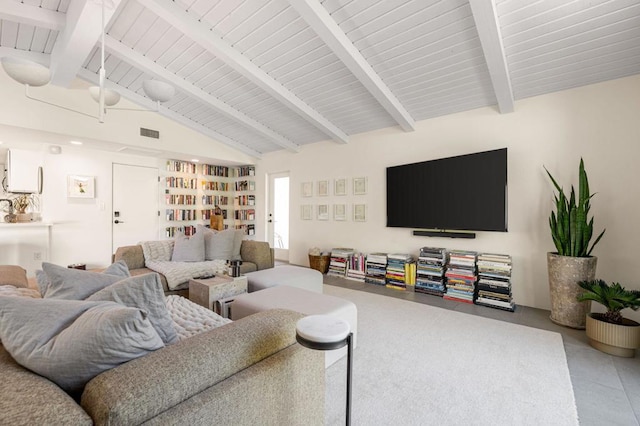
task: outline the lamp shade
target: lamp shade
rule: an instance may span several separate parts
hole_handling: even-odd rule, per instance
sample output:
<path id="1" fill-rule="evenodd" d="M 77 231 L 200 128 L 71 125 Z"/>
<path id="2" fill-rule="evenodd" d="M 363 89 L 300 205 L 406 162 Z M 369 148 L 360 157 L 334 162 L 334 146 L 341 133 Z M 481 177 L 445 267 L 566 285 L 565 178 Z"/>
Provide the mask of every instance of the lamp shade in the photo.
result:
<path id="1" fill-rule="evenodd" d="M 143 83 L 143 89 L 146 95 L 152 100 L 156 102 L 165 102 L 171 99 L 175 94 L 175 88 L 169 84 L 158 80 L 144 80 Z"/>
<path id="2" fill-rule="evenodd" d="M 120 94 L 116 91 L 110 89 L 104 88 L 104 93 L 105 105 L 108 107 L 112 106 L 118 103 L 120 99 Z M 97 102 L 99 102 L 100 96 L 100 86 L 90 86 L 89 90 L 91 97 Z"/>
<path id="3" fill-rule="evenodd" d="M 50 81 L 50 72 L 48 68 L 34 62 L 24 59 L 4 56 L 1 60 L 2 65 L 6 73 L 12 78 L 22 84 L 26 84 L 30 86 L 37 87 L 45 85 Z"/>

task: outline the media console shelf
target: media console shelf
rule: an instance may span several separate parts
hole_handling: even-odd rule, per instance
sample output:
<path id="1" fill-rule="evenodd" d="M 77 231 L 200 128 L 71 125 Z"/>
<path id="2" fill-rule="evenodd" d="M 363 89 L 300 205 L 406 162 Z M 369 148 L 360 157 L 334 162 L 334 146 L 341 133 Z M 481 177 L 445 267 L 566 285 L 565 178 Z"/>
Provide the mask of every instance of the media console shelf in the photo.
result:
<path id="1" fill-rule="evenodd" d="M 414 236 L 442 237 L 457 238 L 475 239 L 476 234 L 472 232 L 455 231 L 437 230 L 414 230 L 413 233 Z"/>

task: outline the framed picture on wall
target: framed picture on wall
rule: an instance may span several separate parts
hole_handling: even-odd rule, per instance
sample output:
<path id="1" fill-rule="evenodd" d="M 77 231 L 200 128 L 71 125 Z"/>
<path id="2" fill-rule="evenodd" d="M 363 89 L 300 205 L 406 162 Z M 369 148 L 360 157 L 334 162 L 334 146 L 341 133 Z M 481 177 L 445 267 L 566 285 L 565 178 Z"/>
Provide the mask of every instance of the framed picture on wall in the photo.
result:
<path id="1" fill-rule="evenodd" d="M 345 178 L 338 178 L 340 179 L 335 179 L 334 184 L 334 195 L 339 196 L 343 196 L 347 195 L 347 179 Z"/>
<path id="2" fill-rule="evenodd" d="M 301 193 L 302 197 L 312 197 L 313 195 L 313 182 L 303 182 L 301 185 Z"/>
<path id="3" fill-rule="evenodd" d="M 67 184 L 67 196 L 70 198 L 95 198 L 95 176 L 72 175 L 68 175 Z"/>
<path id="4" fill-rule="evenodd" d="M 366 220 L 366 204 L 354 204 L 353 207 L 353 220 L 356 222 L 365 222 Z"/>
<path id="5" fill-rule="evenodd" d="M 333 215 L 335 221 L 346 221 L 346 204 L 335 204 L 334 206 L 334 210 Z"/>
<path id="6" fill-rule="evenodd" d="M 353 178 L 353 194 L 356 195 L 365 195 L 367 192 L 367 179 L 368 178 L 364 177 Z"/>
<path id="7" fill-rule="evenodd" d="M 317 195 L 320 196 L 328 196 L 329 194 L 329 181 L 327 180 L 322 180 L 317 182 Z"/>
<path id="8" fill-rule="evenodd" d="M 329 208 L 328 204 L 321 204 L 317 206 L 317 219 L 320 220 L 328 220 L 329 218 Z"/>
<path id="9" fill-rule="evenodd" d="M 301 219 L 304 220 L 312 220 L 312 205 L 302 205 L 301 208 Z"/>

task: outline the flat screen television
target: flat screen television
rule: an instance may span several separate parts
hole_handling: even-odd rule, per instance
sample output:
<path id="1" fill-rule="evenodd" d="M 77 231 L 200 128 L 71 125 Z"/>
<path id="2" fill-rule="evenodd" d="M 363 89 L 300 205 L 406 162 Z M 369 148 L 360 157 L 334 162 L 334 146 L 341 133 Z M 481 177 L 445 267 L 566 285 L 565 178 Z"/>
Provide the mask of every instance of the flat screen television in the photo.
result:
<path id="1" fill-rule="evenodd" d="M 387 227 L 397 227 L 442 230 L 482 231 L 507 231 L 507 148 L 390 167 L 387 168 Z"/>

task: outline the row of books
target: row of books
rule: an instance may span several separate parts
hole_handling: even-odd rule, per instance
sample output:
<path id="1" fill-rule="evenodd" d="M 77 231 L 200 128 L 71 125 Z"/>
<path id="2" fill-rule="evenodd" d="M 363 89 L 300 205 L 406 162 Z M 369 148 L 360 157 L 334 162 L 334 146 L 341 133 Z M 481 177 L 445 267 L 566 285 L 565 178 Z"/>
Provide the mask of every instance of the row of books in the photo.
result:
<path id="1" fill-rule="evenodd" d="M 177 160 L 168 160 L 166 164 L 167 166 L 167 171 L 174 172 L 178 172 L 196 174 L 197 172 L 197 167 L 195 163 L 186 162 Z"/>
<path id="2" fill-rule="evenodd" d="M 195 189 L 197 188 L 197 179 L 193 178 L 187 178 L 170 176 L 166 178 L 166 187 L 169 188 Z"/>
<path id="3" fill-rule="evenodd" d="M 168 194 L 165 196 L 167 205 L 195 205 L 197 202 L 197 198 L 195 195 L 175 194 Z"/>
<path id="4" fill-rule="evenodd" d="M 243 206 L 251 206 L 255 205 L 255 195 L 241 195 L 243 196 L 239 196 L 235 197 L 237 204 Z"/>
<path id="5" fill-rule="evenodd" d="M 206 181 L 202 183 L 202 188 L 203 190 L 214 191 L 230 191 L 230 187 L 229 183 L 224 182 L 212 181 Z"/>
<path id="6" fill-rule="evenodd" d="M 230 201 L 228 196 L 210 195 L 203 195 L 202 198 L 202 204 L 205 205 L 221 206 L 225 205 L 229 205 L 229 201 Z"/>
<path id="7" fill-rule="evenodd" d="M 235 183 L 235 191 L 254 191 L 255 189 L 255 183 L 254 181 L 242 180 L 244 181 L 239 181 Z"/>
<path id="8" fill-rule="evenodd" d="M 402 290 L 409 289 L 419 292 L 440 296 L 449 300 L 492 307 L 511 311 L 515 310 L 511 289 L 511 257 L 506 255 L 457 250 L 448 251 L 444 248 L 423 247 L 420 251 L 417 261 L 412 255 L 404 253 L 372 253 L 366 256 L 350 248 L 332 248 L 328 274 Z"/>

